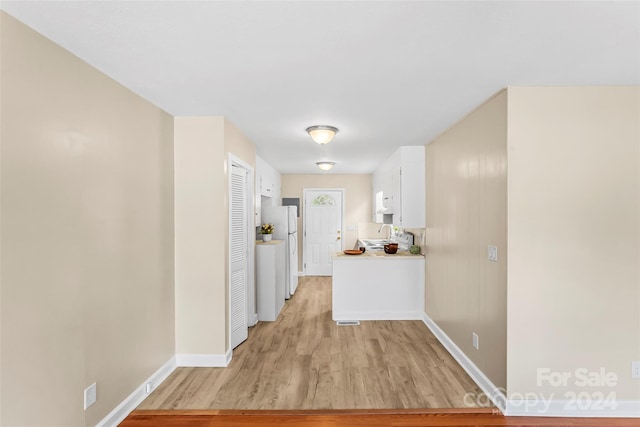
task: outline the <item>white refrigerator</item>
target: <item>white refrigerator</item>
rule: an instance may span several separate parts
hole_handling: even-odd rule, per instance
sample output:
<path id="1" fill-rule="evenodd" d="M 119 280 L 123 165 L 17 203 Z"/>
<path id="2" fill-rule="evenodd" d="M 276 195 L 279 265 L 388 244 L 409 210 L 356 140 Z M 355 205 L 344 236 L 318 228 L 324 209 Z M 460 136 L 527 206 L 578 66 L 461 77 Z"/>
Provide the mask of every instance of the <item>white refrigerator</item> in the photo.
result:
<path id="1" fill-rule="evenodd" d="M 262 209 L 262 223 L 274 224 L 273 239 L 286 241 L 286 265 L 276 267 L 285 269 L 285 296 L 287 299 L 294 294 L 298 283 L 298 245 L 297 222 L 297 210 L 296 206 L 264 206 Z"/>

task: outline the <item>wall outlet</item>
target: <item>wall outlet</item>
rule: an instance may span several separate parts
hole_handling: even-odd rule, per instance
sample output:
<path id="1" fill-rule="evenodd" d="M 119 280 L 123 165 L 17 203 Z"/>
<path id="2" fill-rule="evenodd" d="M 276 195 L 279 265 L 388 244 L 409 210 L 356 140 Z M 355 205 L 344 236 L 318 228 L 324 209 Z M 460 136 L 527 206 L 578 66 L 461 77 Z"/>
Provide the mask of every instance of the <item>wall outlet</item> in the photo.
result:
<path id="1" fill-rule="evenodd" d="M 479 338 L 477 334 L 476 333 L 472 333 L 472 341 L 473 347 L 477 350 L 479 350 Z"/>
<path id="2" fill-rule="evenodd" d="M 633 361 L 632 364 L 632 378 L 636 379 L 640 379 L 640 361 Z"/>
<path id="3" fill-rule="evenodd" d="M 84 408 L 85 410 L 95 403 L 97 399 L 97 387 L 96 383 L 93 383 L 93 384 L 86 388 L 84 392 Z"/>
<path id="4" fill-rule="evenodd" d="M 498 260 L 498 250 L 497 246 L 488 246 L 488 260 L 490 261 L 497 262 Z"/>

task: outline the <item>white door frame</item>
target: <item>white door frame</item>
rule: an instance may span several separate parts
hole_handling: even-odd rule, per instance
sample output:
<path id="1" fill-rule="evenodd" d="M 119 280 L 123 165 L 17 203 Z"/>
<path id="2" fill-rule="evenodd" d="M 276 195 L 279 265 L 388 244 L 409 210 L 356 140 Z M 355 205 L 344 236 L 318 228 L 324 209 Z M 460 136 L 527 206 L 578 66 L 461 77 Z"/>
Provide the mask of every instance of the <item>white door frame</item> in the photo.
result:
<path id="1" fill-rule="evenodd" d="M 307 274 L 307 267 L 306 269 L 307 261 L 306 240 L 307 220 L 306 197 L 308 191 L 336 191 L 341 193 L 342 204 L 341 221 L 341 230 L 340 237 L 341 235 L 340 244 L 341 250 L 344 249 L 345 223 L 345 202 L 346 190 L 343 188 L 303 188 L 303 197 L 302 201 L 303 211 L 303 243 L 302 245 L 304 253 L 303 260 L 303 270 L 305 277 Z"/>
<path id="2" fill-rule="evenodd" d="M 247 195 L 246 199 L 247 207 L 247 248 L 248 252 L 247 261 L 247 288 L 246 292 L 247 298 L 247 325 L 255 325 L 254 318 L 257 318 L 255 295 L 255 229 L 254 220 L 255 186 L 254 169 L 246 162 L 229 152 L 227 164 L 227 174 L 228 186 L 227 190 L 228 210 L 228 220 L 227 229 L 229 233 L 232 225 L 231 200 L 231 174 L 233 165 L 243 168 L 247 171 Z M 232 352 L 231 345 L 231 264 L 231 245 L 228 243 L 227 279 L 226 289 L 227 297 L 227 337 L 226 342 L 227 352 Z"/>

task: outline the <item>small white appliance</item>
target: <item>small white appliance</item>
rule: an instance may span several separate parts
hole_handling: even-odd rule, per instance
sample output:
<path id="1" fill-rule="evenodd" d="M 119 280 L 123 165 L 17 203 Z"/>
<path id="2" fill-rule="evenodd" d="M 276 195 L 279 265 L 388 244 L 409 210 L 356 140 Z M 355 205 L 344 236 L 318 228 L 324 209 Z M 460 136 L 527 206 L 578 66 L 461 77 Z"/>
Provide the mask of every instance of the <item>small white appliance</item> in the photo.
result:
<path id="1" fill-rule="evenodd" d="M 274 224 L 273 239 L 286 241 L 286 265 L 281 268 L 285 268 L 285 296 L 287 299 L 294 294 L 298 283 L 298 248 L 297 219 L 297 206 L 264 206 L 262 209 L 262 223 Z"/>

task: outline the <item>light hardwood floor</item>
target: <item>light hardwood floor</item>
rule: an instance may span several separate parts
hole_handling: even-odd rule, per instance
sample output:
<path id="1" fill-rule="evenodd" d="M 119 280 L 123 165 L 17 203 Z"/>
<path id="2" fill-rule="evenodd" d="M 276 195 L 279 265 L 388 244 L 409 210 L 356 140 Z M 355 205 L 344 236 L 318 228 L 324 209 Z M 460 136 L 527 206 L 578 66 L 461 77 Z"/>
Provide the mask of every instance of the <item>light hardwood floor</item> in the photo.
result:
<path id="1" fill-rule="evenodd" d="M 288 302 L 276 322 L 262 322 L 250 329 L 249 339 L 234 350 L 232 360 L 228 368 L 179 368 L 140 405 L 138 409 L 365 409 L 388 408 L 466 408 L 464 397 L 467 392 L 479 395 L 481 391 L 421 321 L 363 321 L 360 326 L 337 326 L 331 319 L 331 278 L 309 277 L 302 279 L 297 292 Z"/>

